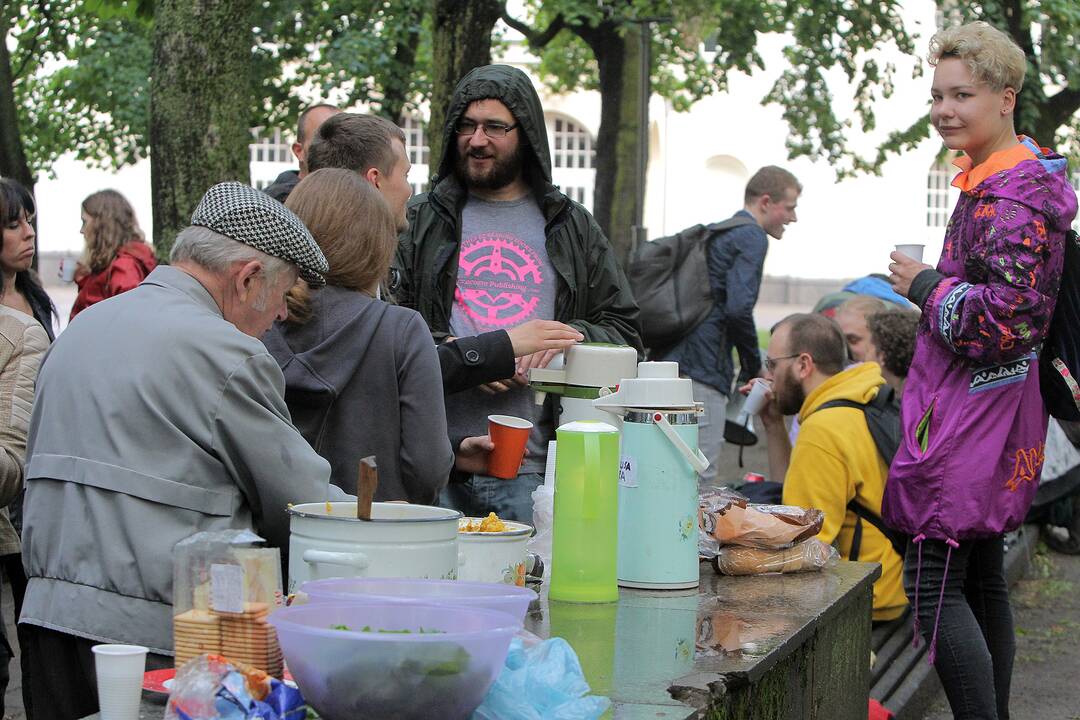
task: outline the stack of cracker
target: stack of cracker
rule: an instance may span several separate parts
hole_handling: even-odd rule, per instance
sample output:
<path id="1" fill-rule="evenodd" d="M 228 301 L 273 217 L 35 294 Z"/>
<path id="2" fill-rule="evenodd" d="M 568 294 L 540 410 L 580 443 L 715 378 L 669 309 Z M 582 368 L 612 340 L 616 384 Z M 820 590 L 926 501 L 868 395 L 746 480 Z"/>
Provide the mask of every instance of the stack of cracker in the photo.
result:
<path id="1" fill-rule="evenodd" d="M 179 668 L 192 658 L 207 653 L 220 653 L 222 649 L 221 620 L 216 614 L 205 610 L 192 609 L 174 616 L 174 638 L 175 666 Z"/>
<path id="2" fill-rule="evenodd" d="M 275 677 L 281 677 L 283 669 L 283 659 L 274 628 L 266 622 L 270 608 L 267 602 L 244 602 L 244 613 L 229 613 L 217 611 L 210 611 L 220 619 L 220 653 L 230 660 L 251 665 Z"/>

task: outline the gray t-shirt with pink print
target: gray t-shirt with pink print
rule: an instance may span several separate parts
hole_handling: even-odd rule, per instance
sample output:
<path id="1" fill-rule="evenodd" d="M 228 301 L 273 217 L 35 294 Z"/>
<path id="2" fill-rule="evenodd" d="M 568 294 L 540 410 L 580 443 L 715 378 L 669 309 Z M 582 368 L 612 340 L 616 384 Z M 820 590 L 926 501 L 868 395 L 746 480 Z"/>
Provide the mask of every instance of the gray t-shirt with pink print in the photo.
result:
<path id="1" fill-rule="evenodd" d="M 450 320 L 451 333 L 455 336 L 470 336 L 493 330 L 508 330 L 532 319 L 554 319 L 556 286 L 555 272 L 547 253 L 544 217 L 535 199 L 528 195 L 514 201 L 487 201 L 471 196 L 462 210 L 462 230 L 454 304 Z M 514 388 L 508 392 L 492 395 L 477 388 L 450 395 L 445 399 L 450 436 L 486 434 L 488 414 L 508 414 L 531 420 L 535 426 L 529 442 L 529 452 L 522 464 L 521 472 L 543 472 L 547 441 L 553 438 L 552 420 L 534 400 L 534 394 L 530 388 Z"/>

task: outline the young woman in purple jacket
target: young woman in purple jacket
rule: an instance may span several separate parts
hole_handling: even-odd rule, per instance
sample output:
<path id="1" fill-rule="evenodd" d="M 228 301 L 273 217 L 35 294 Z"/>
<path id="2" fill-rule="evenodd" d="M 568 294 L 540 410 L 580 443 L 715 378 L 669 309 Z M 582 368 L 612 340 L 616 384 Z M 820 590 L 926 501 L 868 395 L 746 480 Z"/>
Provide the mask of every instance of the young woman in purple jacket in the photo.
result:
<path id="1" fill-rule="evenodd" d="M 961 171 L 952 184 L 962 191 L 947 228 L 943 250 L 936 269 L 893 252 L 890 280 L 896 290 L 923 309 L 915 351 L 902 402 L 903 436 L 889 475 L 882 508 L 886 523 L 913 536 L 905 560 L 905 588 L 929 647 L 928 659 L 935 665 L 956 718 L 1006 719 L 1015 640 L 1003 562 L 1003 533 L 1019 526 L 1034 496 L 1043 460 L 1048 417 L 1040 392 L 1037 352 L 1050 324 L 1061 279 L 1065 237 L 1078 210 L 1065 159 L 1014 131 L 1014 113 L 1026 70 L 1025 54 L 1008 36 L 981 21 L 937 32 L 930 42 L 930 62 L 935 68 L 930 119 L 949 149 L 963 152 L 955 162 Z"/>

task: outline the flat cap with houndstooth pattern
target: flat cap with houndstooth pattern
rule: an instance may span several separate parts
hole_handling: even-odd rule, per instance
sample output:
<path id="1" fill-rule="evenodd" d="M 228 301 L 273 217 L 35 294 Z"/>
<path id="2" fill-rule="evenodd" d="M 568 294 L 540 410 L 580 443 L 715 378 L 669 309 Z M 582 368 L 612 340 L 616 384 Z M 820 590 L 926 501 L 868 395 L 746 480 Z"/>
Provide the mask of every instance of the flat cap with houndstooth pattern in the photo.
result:
<path id="1" fill-rule="evenodd" d="M 327 260 L 304 224 L 291 210 L 262 192 L 238 182 L 224 182 L 213 186 L 205 194 L 191 217 L 191 225 L 205 227 L 213 231 L 295 265 L 300 276 L 310 284 L 322 285 L 326 282 L 323 276 L 329 269 Z"/>

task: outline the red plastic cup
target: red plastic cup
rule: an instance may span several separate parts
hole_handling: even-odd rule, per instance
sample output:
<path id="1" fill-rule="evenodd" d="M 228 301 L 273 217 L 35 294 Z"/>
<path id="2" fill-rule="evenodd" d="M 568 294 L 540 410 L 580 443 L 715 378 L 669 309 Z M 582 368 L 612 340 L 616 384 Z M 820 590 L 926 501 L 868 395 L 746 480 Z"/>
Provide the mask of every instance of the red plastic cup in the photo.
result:
<path id="1" fill-rule="evenodd" d="M 530 433 L 534 423 L 517 417 L 504 415 L 490 415 L 488 432 L 494 447 L 489 456 L 487 474 L 491 476 L 506 479 L 516 478 L 523 458 Z"/>

